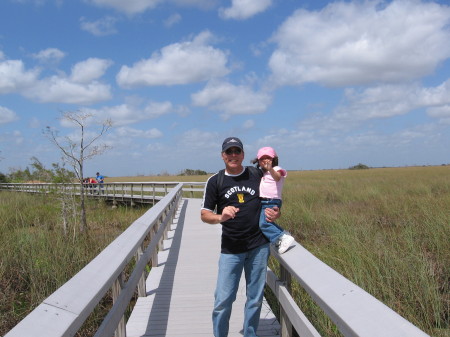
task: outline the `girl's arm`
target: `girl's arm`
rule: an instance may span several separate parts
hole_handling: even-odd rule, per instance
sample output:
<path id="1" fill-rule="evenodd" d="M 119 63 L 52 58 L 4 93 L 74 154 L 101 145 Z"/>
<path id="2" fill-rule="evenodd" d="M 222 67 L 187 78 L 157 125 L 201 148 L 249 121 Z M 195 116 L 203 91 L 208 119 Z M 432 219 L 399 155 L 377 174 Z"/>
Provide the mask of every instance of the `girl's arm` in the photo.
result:
<path id="1" fill-rule="evenodd" d="M 269 171 L 274 180 L 278 182 L 280 180 L 282 176 L 280 172 L 281 171 L 276 171 L 272 166 Z"/>
<path id="2" fill-rule="evenodd" d="M 267 160 L 263 165 L 265 170 L 270 172 L 270 173 L 274 180 L 278 182 L 281 179 L 282 175 L 280 171 L 275 171 L 272 165 L 272 161 L 271 160 Z"/>

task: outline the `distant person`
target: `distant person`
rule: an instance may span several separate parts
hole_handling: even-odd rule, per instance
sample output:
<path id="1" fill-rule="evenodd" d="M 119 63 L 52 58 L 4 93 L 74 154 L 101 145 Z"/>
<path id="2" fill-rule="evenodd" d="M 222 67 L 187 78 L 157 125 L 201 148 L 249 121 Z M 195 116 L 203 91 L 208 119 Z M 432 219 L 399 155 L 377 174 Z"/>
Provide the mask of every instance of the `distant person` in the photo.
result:
<path id="1" fill-rule="evenodd" d="M 221 250 L 212 319 L 213 323 L 213 333 L 215 337 L 227 337 L 229 330 L 229 322 L 233 303 L 236 297 L 242 272 L 245 271 L 246 293 L 246 300 L 244 315 L 243 333 L 244 337 L 257 337 L 256 333 L 259 323 L 265 285 L 268 259 L 270 254 L 269 243 L 259 228 L 258 218 L 259 219 L 261 204 L 259 197 L 259 188 L 262 172 L 254 167 L 244 167 L 242 164 L 244 157 L 243 143 L 237 137 L 230 137 L 223 140 L 221 156 L 225 164 L 225 169 L 210 177 L 206 183 L 201 210 L 201 221 L 211 224 L 222 224 Z M 268 221 L 273 221 L 281 215 L 277 209 L 267 208 L 266 213 Z"/>
<path id="2" fill-rule="evenodd" d="M 98 171 L 96 174 L 96 178 L 99 188 L 98 190 L 100 195 L 100 193 L 102 194 L 104 193 L 103 188 L 104 178 Z"/>
<path id="3" fill-rule="evenodd" d="M 83 179 L 83 180 L 84 187 L 91 195 L 93 192 L 94 185 L 92 185 L 98 182 L 93 178 L 88 177 Z"/>
<path id="4" fill-rule="evenodd" d="M 277 224 L 266 220 L 265 211 L 266 208 L 270 208 L 277 207 L 281 210 L 282 202 L 282 192 L 284 181 L 287 176 L 287 171 L 278 166 L 278 157 L 275 151 L 272 147 L 264 147 L 259 149 L 257 156 L 252 162 L 253 164 L 257 163 L 257 167 L 261 168 L 264 172 L 259 189 L 259 194 L 262 206 L 259 225 L 261 230 L 268 240 L 275 246 L 276 246 L 279 254 L 283 254 L 291 245 L 294 241 L 293 237 Z"/>
<path id="5" fill-rule="evenodd" d="M 89 184 L 88 186 L 90 190 L 91 195 L 92 194 L 94 193 L 95 185 L 96 183 L 97 185 L 97 180 L 91 177 L 89 178 L 88 179 L 88 184 Z"/>

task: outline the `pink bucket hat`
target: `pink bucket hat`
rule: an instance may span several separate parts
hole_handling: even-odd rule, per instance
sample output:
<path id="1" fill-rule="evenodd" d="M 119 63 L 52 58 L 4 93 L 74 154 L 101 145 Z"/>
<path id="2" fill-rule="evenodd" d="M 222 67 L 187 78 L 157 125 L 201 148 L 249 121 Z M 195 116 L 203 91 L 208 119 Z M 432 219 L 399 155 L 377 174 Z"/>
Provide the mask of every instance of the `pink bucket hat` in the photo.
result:
<path id="1" fill-rule="evenodd" d="M 269 156 L 269 157 L 273 158 L 277 157 L 277 155 L 275 151 L 272 147 L 263 147 L 258 150 L 257 157 L 258 160 L 265 155 Z"/>

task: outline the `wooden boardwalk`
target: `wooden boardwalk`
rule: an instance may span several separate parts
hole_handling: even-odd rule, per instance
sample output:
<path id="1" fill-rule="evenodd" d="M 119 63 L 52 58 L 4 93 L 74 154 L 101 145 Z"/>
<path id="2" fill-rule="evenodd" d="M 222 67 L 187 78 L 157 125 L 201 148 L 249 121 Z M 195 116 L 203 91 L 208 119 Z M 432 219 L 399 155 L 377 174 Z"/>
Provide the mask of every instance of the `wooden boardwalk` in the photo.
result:
<path id="1" fill-rule="evenodd" d="M 170 232 L 168 240 L 164 240 L 164 249 L 158 253 L 158 267 L 153 267 L 146 281 L 147 291 L 147 297 L 139 298 L 129 319 L 126 328 L 128 337 L 149 336 L 159 337 L 168 336 L 179 337 L 212 336 L 212 327 L 211 316 L 213 307 L 214 293 L 220 250 L 220 242 L 221 226 L 203 223 L 200 219 L 201 199 L 183 199 L 179 209 L 176 223 Z M 245 297 L 245 282 L 242 278 L 230 321 L 230 337 L 242 337 L 243 316 Z M 264 302 L 262 311 L 258 336 L 279 337 L 280 326 L 266 302 Z"/>

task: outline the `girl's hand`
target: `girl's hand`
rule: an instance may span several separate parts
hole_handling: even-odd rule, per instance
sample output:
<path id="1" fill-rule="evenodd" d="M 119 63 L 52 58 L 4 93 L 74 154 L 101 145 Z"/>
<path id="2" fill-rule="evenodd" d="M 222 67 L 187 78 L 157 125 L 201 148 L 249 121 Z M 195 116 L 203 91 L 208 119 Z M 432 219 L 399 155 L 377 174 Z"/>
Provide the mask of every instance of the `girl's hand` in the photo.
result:
<path id="1" fill-rule="evenodd" d="M 263 164 L 263 168 L 268 171 L 270 171 L 272 168 L 272 160 L 268 159 L 266 160 L 265 160 Z"/>

